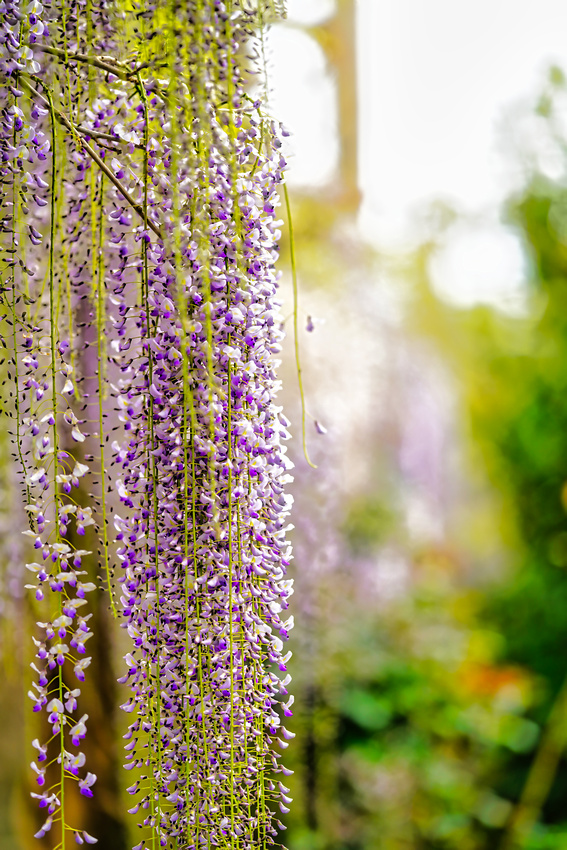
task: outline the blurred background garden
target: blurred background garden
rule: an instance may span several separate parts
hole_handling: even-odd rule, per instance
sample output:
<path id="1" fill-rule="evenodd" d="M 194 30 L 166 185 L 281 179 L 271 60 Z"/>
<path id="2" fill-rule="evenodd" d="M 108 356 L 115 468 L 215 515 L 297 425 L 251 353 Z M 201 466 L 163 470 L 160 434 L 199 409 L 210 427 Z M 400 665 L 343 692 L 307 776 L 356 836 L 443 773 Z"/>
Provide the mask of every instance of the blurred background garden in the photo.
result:
<path id="1" fill-rule="evenodd" d="M 287 221 L 281 249 L 287 337 L 281 402 L 292 423 L 295 477 L 292 662 L 294 713 L 288 727 L 297 734 L 286 753 L 294 802 L 282 840 L 292 850 L 558 850 L 567 847 L 567 87 L 567 7 L 559 0 L 539 2 L 420 0 L 288 0 L 288 21 L 274 26 L 266 39 L 274 111 L 289 127 L 290 186 L 300 287 L 299 341 L 307 408 L 307 447 L 316 469 L 303 457 L 294 345 Z M 26 838 L 21 826 L 28 816 L 30 741 L 28 617 L 14 508 L 19 492 L 7 461 L 0 470 L 1 597 L 0 780 L 0 850 L 24 850 L 42 843 Z M 109 646 L 99 628 L 97 694 L 90 709 L 99 811 L 114 826 L 103 850 L 126 850 L 130 828 L 119 806 L 121 745 L 120 647 Z M 2 458 L 9 459 L 7 424 L 2 423 Z"/>

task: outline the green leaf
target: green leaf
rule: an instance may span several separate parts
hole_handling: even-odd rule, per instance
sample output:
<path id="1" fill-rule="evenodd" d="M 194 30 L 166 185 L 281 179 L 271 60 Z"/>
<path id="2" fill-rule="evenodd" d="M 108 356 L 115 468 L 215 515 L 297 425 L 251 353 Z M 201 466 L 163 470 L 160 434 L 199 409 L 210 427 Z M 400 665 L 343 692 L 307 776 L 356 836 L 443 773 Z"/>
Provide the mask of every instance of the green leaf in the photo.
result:
<path id="1" fill-rule="evenodd" d="M 341 707 L 344 715 L 364 729 L 371 731 L 383 729 L 389 724 L 392 714 L 391 710 L 385 700 L 377 697 L 365 690 L 359 688 L 355 688 L 348 691 L 341 702 Z"/>

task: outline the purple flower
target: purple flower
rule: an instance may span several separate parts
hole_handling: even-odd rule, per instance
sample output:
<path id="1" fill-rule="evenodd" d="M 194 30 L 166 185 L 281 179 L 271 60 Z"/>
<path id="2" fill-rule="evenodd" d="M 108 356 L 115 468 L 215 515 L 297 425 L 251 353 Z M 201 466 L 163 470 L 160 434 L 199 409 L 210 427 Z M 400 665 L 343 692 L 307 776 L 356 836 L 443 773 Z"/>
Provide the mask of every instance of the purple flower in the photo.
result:
<path id="1" fill-rule="evenodd" d="M 211 843 L 243 848 L 253 842 L 274 843 L 277 803 L 284 812 L 289 801 L 269 777 L 283 771 L 275 745 L 284 746 L 289 735 L 280 723 L 280 701 L 288 683 L 283 643 L 292 624 L 283 618 L 293 589 L 285 576 L 291 553 L 285 536 L 290 503 L 284 496 L 290 477 L 285 445 L 287 421 L 276 403 L 276 368 L 282 337 L 275 267 L 277 256 L 279 190 L 285 164 L 279 152 L 281 128 L 249 100 L 243 54 L 256 22 L 253 14 L 232 3 L 182 4 L 173 23 L 162 0 L 145 4 L 172 45 L 184 37 L 192 50 L 170 54 L 158 69 L 144 68 L 133 78 L 117 65 L 84 111 L 84 123 L 51 145 L 50 81 L 72 77 L 72 91 L 90 92 L 88 79 L 99 70 L 74 61 L 62 75 L 59 54 L 32 47 L 46 39 L 68 51 L 84 51 L 84 8 L 78 4 L 63 46 L 56 4 L 26 6 L 28 45 L 9 22 L 24 13 L 15 0 L 5 0 L 0 29 L 0 70 L 4 78 L 0 193 L 24 185 L 30 200 L 19 233 L 27 240 L 25 258 L 41 272 L 31 287 L 34 311 L 22 310 L 17 366 L 19 438 L 26 449 L 24 472 L 32 537 L 40 564 L 28 563 L 37 600 L 47 595 L 58 603 L 38 624 L 33 709 L 46 712 L 53 736 L 48 745 L 37 741 L 38 762 L 58 760 L 84 796 L 91 797 L 95 774 L 83 772 L 86 757 L 68 751 L 85 739 L 87 715 L 80 716 L 80 688 L 69 689 L 68 670 L 82 683 L 91 658 L 82 657 L 91 634 L 82 604 L 97 586 L 84 578 L 82 558 L 92 553 L 75 549 L 71 542 L 98 529 L 108 581 L 113 555 L 107 544 L 108 484 L 119 509 L 114 515 L 123 623 L 133 645 L 126 658 L 129 695 L 123 706 L 132 719 L 127 738 L 126 769 L 143 768 L 152 780 L 132 790 L 155 845 Z M 123 49 L 104 0 L 90 24 L 98 52 L 108 64 Z M 81 482 L 90 473 L 84 450 L 100 457 L 100 506 L 83 504 Z M 72 330 L 78 305 L 90 311 L 90 351 L 79 352 Z M 38 91 L 23 99 L 12 84 L 23 69 Z M 79 420 L 77 355 L 83 364 L 86 414 Z M 59 783 L 48 803 L 50 817 L 60 818 L 63 787 Z M 79 844 L 96 842 L 90 835 L 65 823 Z M 140 51 L 139 36 L 128 35 L 128 60 Z M 52 240 L 55 190 L 61 239 Z M 42 313 L 42 279 L 48 282 L 49 311 Z M 110 462 L 106 427 L 116 430 Z M 58 279 L 69 281 L 70 295 L 55 286 Z M 45 771 L 33 764 L 40 785 Z M 38 836 L 51 828 L 48 818 Z"/>
<path id="2" fill-rule="evenodd" d="M 96 781 L 97 776 L 90 772 L 88 772 L 85 778 L 79 781 L 79 788 L 81 794 L 87 797 L 92 797 L 93 793 L 91 790 L 92 784 L 93 786 Z M 95 843 L 93 842 L 89 842 L 87 839 L 87 843 Z"/>

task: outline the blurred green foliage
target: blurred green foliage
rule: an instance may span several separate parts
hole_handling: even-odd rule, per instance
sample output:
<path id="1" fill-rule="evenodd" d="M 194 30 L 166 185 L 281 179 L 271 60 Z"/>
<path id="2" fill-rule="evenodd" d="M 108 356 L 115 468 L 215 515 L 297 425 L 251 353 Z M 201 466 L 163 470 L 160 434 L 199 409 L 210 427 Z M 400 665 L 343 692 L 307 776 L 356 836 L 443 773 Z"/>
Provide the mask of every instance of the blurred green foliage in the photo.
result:
<path id="1" fill-rule="evenodd" d="M 523 240 L 530 272 L 529 310 L 522 316 L 504 315 L 490 308 L 457 309 L 437 300 L 429 284 L 428 262 L 436 246 L 434 237 L 405 262 L 405 275 L 414 278 L 414 305 L 407 332 L 425 337 L 449 370 L 457 388 L 461 434 L 465 435 L 469 489 L 460 512 L 451 513 L 450 545 L 417 548 L 403 539 L 411 578 L 403 595 L 383 604 L 365 588 L 363 563 L 373 561 L 390 539 L 403 540 L 397 498 L 386 499 L 378 481 L 373 492 L 351 495 L 344 504 L 342 568 L 326 579 L 337 601 L 309 628 L 327 634 L 318 658 L 306 669 L 300 656 L 293 666 L 300 686 L 293 725 L 299 740 L 290 752 L 296 807 L 289 816 L 287 841 L 292 850 L 538 850 L 567 848 L 567 685 L 567 460 L 567 180 L 552 181 L 532 170 L 522 191 L 507 201 L 503 215 Z M 554 68 L 537 112 L 552 124 L 557 114 L 556 97 L 564 93 L 564 77 Z M 305 239 L 309 251 L 315 237 L 310 228 Z"/>

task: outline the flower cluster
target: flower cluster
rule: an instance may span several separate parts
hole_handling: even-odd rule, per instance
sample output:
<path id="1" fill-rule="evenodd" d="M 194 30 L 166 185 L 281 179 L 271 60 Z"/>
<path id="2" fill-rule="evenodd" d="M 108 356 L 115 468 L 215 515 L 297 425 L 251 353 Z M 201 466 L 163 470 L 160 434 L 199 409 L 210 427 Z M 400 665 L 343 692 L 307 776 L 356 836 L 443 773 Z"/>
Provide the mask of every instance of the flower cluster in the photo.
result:
<path id="1" fill-rule="evenodd" d="M 33 709 L 46 712 L 52 738 L 35 742 L 39 805 L 48 810 L 40 838 L 58 821 L 65 841 L 64 789 L 67 781 L 77 781 L 82 795 L 91 796 L 95 779 L 80 749 L 88 718 L 80 709 L 80 688 L 67 683 L 72 672 L 80 684 L 90 660 L 84 649 L 90 635 L 85 595 L 95 588 L 82 563 L 91 552 L 76 547 L 91 525 L 100 535 L 108 581 L 116 559 L 122 622 L 132 642 L 122 682 L 130 686 L 126 768 L 132 771 L 133 813 L 140 810 L 146 837 L 137 847 L 266 846 L 277 839 L 278 810 L 286 814 L 290 802 L 279 752 L 292 736 L 281 722 L 291 711 L 284 644 L 294 619 L 285 615 L 292 589 L 285 573 L 291 556 L 286 537 L 291 498 L 285 494 L 290 477 L 285 445 L 288 422 L 275 401 L 279 384 L 275 372 L 282 334 L 277 291 L 278 193 L 284 170 L 279 127 L 250 96 L 242 56 L 263 13 L 229 1 L 172 3 L 155 0 L 144 7 L 144 26 L 122 40 L 120 3 L 100 2 L 86 27 L 80 2 L 67 3 L 64 26 L 55 25 L 58 4 L 50 5 L 47 26 L 40 23 L 41 4 L 13 4 L 1 34 L 3 95 L 14 102 L 3 110 L 2 150 L 15 201 L 11 238 L 16 249 L 23 237 L 20 213 L 25 212 L 29 253 L 12 280 L 12 319 L 25 329 L 12 339 L 20 400 L 15 437 L 24 473 L 36 560 L 29 563 L 37 603 L 50 611 L 38 624 Z M 32 322 L 18 298 L 39 268 L 48 281 L 47 315 Z M 81 444 L 96 448 L 100 504 L 85 505 L 77 490 L 89 470 Z M 85 299 L 96 335 L 82 352 L 72 326 Z M 57 32 L 36 54 L 12 56 L 18 21 L 28 45 Z M 73 403 L 81 377 L 88 382 L 87 410 L 96 423 L 89 432 Z M 118 427 L 111 464 L 105 456 L 104 417 L 110 415 Z M 107 538 L 107 484 L 116 500 L 114 550 Z M 17 105 L 20 76 L 32 107 L 27 115 Z M 45 307 L 45 295 L 32 283 L 25 300 Z M 48 762 L 61 768 L 56 784 L 44 788 Z M 95 841 L 87 833 L 74 830 L 77 843 Z M 61 158 L 56 147 L 61 136 L 68 149 Z M 266 19 L 278 5 L 266 3 Z"/>
<path id="2" fill-rule="evenodd" d="M 79 748 L 86 730 L 85 717 L 78 719 L 79 687 L 91 660 L 86 654 L 90 614 L 84 612 L 85 595 L 96 588 L 84 568 L 83 559 L 92 553 L 77 548 L 71 539 L 93 521 L 89 508 L 81 508 L 74 493 L 89 468 L 71 448 L 63 448 L 65 428 L 60 419 L 69 424 L 71 442 L 81 444 L 86 438 L 70 405 L 74 390 L 68 343 L 59 328 L 62 311 L 57 262 L 59 251 L 55 205 L 60 176 L 55 140 L 53 97 L 47 96 L 49 75 L 33 51 L 49 37 L 48 17 L 40 2 L 3 2 L 0 30 L 0 60 L 2 111 L 1 137 L 3 206 L 13 212 L 3 226 L 2 258 L 8 269 L 2 294 L 10 317 L 3 344 L 11 351 L 16 390 L 15 429 L 16 446 L 23 473 L 30 529 L 24 533 L 31 538 L 36 559 L 25 564 L 34 581 L 26 586 L 33 590 L 39 615 L 35 662 L 31 665 L 37 677 L 29 693 L 35 712 L 45 712 L 50 735 L 46 742 L 34 741 L 38 756 L 32 764 L 40 791 L 33 795 L 48 815 L 36 835 L 41 838 L 54 826 L 64 842 L 66 830 L 72 830 L 65 816 L 65 783 L 76 780 L 82 793 L 89 796 L 96 777 L 84 769 L 85 757 Z M 96 840 L 83 830 L 75 829 L 77 843 L 92 843 Z"/>
<path id="3" fill-rule="evenodd" d="M 274 742 L 285 748 L 290 735 L 281 724 L 278 708 L 288 682 L 282 644 L 293 621 L 280 618 L 292 589 L 285 577 L 290 552 L 284 536 L 290 501 L 285 495 L 289 467 L 282 444 L 287 422 L 273 402 L 277 386 L 274 357 L 280 349 L 281 334 L 276 295 L 277 192 L 285 163 L 279 152 L 278 130 L 245 95 L 241 71 L 235 60 L 246 29 L 227 29 L 222 5 L 207 21 L 190 14 L 197 71 L 182 68 L 180 76 L 188 81 L 187 120 L 195 129 L 196 145 L 164 132 L 171 115 L 149 85 L 133 118 L 120 129 L 139 141 L 151 126 L 151 143 L 144 159 L 112 162 L 116 178 L 143 182 L 154 224 L 165 236 L 157 239 L 145 223 L 134 224 L 118 194 L 109 237 L 119 256 L 114 287 L 116 349 L 125 351 L 120 382 L 120 413 L 126 440 L 113 444 L 121 473 L 115 483 L 123 508 L 115 520 L 120 557 L 123 611 L 134 646 L 125 677 L 133 691 L 125 709 L 136 714 L 128 734 L 127 767 L 144 773 L 129 789 L 161 845 L 182 838 L 190 848 L 206 842 L 250 847 L 274 841 L 273 804 L 287 812 L 287 787 L 270 776 L 280 770 Z M 127 270 L 139 261 L 142 284 L 138 301 Z M 206 64 L 209 56 L 218 56 L 224 79 Z M 290 714 L 291 698 L 283 709 Z"/>

